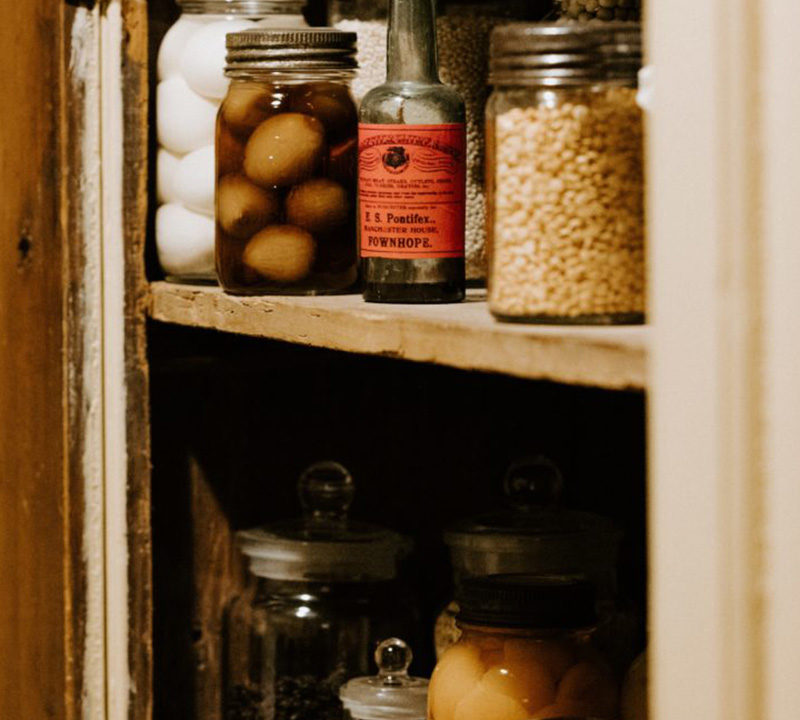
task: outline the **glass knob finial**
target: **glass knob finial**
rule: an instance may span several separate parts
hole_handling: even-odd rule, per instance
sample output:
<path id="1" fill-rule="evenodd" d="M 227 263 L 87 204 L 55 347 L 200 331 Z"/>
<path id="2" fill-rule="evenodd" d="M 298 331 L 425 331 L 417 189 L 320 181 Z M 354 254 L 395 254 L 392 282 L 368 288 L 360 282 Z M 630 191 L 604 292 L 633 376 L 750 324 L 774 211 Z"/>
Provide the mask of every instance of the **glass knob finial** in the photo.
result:
<path id="1" fill-rule="evenodd" d="M 390 638 L 380 643 L 375 654 L 375 660 L 379 670 L 379 675 L 385 684 L 401 684 L 408 679 L 408 671 L 413 659 L 413 654 L 410 647 L 402 640 L 398 638 Z"/>
<path id="2" fill-rule="evenodd" d="M 333 461 L 326 461 L 313 464 L 306 469 L 301 476 L 298 485 L 298 492 L 305 515 L 317 524 L 344 523 L 353 500 L 355 488 L 351 473 L 342 465 Z"/>
<path id="3" fill-rule="evenodd" d="M 508 502 L 519 508 L 534 507 L 546 507 L 555 506 L 559 504 L 563 490 L 563 477 L 557 465 L 547 457 L 541 455 L 531 458 L 526 458 L 512 464 L 506 474 L 504 481 L 504 491 Z"/>

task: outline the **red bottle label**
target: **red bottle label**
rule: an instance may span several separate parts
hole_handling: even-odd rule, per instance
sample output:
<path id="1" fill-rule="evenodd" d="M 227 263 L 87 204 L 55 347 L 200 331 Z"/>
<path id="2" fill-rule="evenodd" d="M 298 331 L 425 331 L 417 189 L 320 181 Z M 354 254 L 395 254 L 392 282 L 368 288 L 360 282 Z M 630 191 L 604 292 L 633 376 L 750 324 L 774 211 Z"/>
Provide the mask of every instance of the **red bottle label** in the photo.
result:
<path id="1" fill-rule="evenodd" d="M 398 259 L 455 258 L 464 257 L 465 209 L 465 172 L 466 140 L 464 124 L 428 125 L 386 125 L 360 124 L 359 129 L 359 199 L 361 256 Z"/>

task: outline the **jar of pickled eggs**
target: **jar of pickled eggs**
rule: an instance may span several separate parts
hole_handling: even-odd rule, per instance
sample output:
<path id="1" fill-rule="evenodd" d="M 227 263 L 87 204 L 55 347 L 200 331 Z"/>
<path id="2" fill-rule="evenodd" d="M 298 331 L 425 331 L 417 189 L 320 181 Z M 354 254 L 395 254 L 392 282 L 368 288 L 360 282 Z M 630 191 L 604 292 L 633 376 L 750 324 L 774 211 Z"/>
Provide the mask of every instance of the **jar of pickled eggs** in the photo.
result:
<path id="1" fill-rule="evenodd" d="M 429 691 L 428 720 L 552 720 L 559 718 L 614 720 L 618 715 L 618 684 L 609 664 L 591 642 L 596 624 L 594 587 L 586 581 L 565 576 L 497 575 L 467 580 L 461 585 L 459 622 L 462 638 L 443 655 L 432 676 Z"/>
<path id="2" fill-rule="evenodd" d="M 220 283 L 226 291 L 238 294 L 321 294 L 343 292 L 357 281 L 357 252 L 355 222 L 355 193 L 357 138 L 357 112 L 349 87 L 355 68 L 356 34 L 326 28 L 277 30 L 253 29 L 229 35 L 227 73 L 232 83 L 217 118 L 216 265 Z"/>

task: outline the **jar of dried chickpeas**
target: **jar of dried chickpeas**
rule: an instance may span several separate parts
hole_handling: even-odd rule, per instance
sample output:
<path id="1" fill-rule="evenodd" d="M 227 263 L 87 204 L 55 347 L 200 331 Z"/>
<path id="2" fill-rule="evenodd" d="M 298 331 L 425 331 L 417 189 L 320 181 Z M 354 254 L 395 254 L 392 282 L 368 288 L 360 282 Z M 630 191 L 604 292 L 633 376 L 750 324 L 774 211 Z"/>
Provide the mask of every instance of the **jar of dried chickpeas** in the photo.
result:
<path id="1" fill-rule="evenodd" d="M 227 292 L 239 294 L 320 294 L 342 292 L 352 287 L 357 281 L 355 202 L 357 143 L 357 112 L 349 86 L 356 67 L 356 34 L 325 28 L 289 29 L 258 29 L 227 35 L 228 61 L 226 74 L 231 78 L 230 88 L 218 114 L 216 154 L 216 266 L 220 283 Z"/>
<path id="2" fill-rule="evenodd" d="M 487 107 L 487 194 L 489 261 L 489 305 L 492 313 L 502 321 L 611 324 L 643 322 L 645 309 L 645 269 L 643 147 L 643 118 L 636 101 L 636 76 L 641 64 L 641 31 L 639 23 L 622 22 L 598 24 L 514 24 L 495 29 L 492 39 L 491 78 L 494 90 Z"/>

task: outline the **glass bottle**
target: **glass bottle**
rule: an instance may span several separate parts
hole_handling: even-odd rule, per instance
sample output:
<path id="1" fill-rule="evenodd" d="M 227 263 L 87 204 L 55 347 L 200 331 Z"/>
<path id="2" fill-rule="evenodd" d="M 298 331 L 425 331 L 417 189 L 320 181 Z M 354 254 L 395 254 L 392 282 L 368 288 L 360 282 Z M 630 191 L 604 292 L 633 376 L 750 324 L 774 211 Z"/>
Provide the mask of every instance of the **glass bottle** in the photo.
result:
<path id="1" fill-rule="evenodd" d="M 347 720 L 425 720 L 427 712 L 427 700 L 428 680 L 409 676 L 408 671 L 413 659 L 413 654 L 409 646 L 397 637 L 382 641 L 375 653 L 375 661 L 379 671 L 377 676 L 360 677 L 349 681 L 340 691 L 340 697 L 345 710 Z"/>
<path id="2" fill-rule="evenodd" d="M 227 34 L 257 26 L 278 27 L 302 27 L 307 24 L 303 15 L 307 0 L 178 0 L 182 14 L 166 33 L 159 47 L 157 66 L 158 79 L 156 117 L 158 144 L 156 180 L 158 206 L 155 222 L 156 247 L 161 268 L 169 281 L 212 283 L 216 280 L 214 262 L 214 128 L 217 111 L 227 91 L 228 81 L 224 74 Z"/>
<path id="3" fill-rule="evenodd" d="M 438 75 L 434 0 L 391 0 L 386 83 L 368 92 L 360 107 L 359 162 L 360 239 L 365 300 L 375 302 L 437 303 L 461 301 L 465 294 L 464 235 L 465 223 L 465 163 L 466 159 L 465 104 L 456 91 L 442 84 Z"/>
<path id="4" fill-rule="evenodd" d="M 338 463 L 328 462 L 314 464 L 302 474 L 298 487 L 304 518 L 277 522 L 238 533 L 239 545 L 249 561 L 250 583 L 246 592 L 230 604 L 226 611 L 224 718 L 269 718 L 273 720 L 340 720 L 339 687 L 348 679 L 368 673 L 374 648 L 384 637 L 414 633 L 413 613 L 398 580 L 398 565 L 409 545 L 400 535 L 381 527 L 352 520 L 348 513 L 355 491 L 351 475 Z"/>

